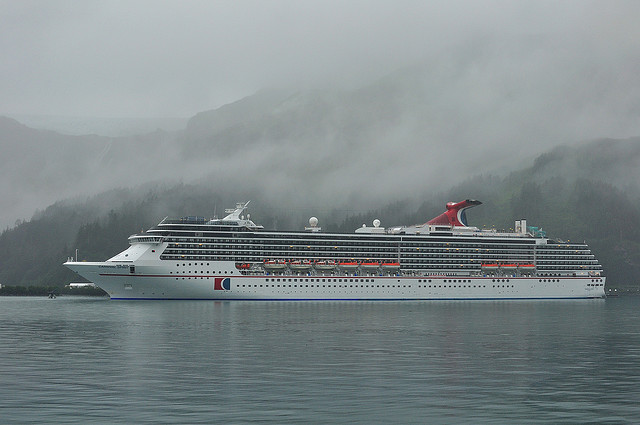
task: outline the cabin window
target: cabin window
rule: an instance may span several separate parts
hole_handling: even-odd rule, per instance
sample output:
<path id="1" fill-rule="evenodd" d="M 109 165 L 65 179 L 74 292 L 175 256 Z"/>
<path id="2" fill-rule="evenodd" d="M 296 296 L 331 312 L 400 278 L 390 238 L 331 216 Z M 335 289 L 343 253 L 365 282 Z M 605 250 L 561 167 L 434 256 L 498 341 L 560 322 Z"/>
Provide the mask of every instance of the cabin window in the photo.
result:
<path id="1" fill-rule="evenodd" d="M 135 266 L 130 266 L 130 268 L 129 269 L 131 274 L 135 273 Z"/>

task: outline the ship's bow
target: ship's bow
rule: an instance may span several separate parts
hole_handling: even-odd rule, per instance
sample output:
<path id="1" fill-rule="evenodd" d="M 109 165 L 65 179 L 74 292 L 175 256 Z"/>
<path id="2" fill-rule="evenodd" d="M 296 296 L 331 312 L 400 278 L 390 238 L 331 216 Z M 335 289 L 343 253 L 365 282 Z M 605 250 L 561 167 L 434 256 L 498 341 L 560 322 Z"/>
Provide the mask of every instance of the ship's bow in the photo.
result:
<path id="1" fill-rule="evenodd" d="M 115 266 L 104 262 L 83 262 L 67 261 L 63 265 L 104 290 L 112 297 L 116 288 L 112 283 L 111 285 L 107 279 L 103 278 L 104 269 Z"/>

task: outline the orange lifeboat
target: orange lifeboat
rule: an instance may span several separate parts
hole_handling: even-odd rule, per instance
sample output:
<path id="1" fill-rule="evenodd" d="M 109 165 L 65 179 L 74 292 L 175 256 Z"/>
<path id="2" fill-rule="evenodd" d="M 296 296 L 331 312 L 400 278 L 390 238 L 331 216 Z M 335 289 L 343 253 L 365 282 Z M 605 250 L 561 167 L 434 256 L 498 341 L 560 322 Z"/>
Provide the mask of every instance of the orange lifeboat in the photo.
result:
<path id="1" fill-rule="evenodd" d="M 502 270 L 507 271 L 515 271 L 518 267 L 518 265 L 516 264 L 501 264 L 500 267 Z"/>
<path id="2" fill-rule="evenodd" d="M 289 267 L 293 270 L 300 271 L 304 271 L 309 270 L 312 266 L 311 262 L 307 260 L 294 260 L 289 263 Z"/>
<path id="3" fill-rule="evenodd" d="M 365 261 L 364 263 L 363 261 L 360 265 L 363 270 L 376 270 L 380 267 L 380 263 L 376 261 Z"/>
<path id="4" fill-rule="evenodd" d="M 338 265 L 341 269 L 348 270 L 355 270 L 359 265 L 359 263 L 355 261 L 345 261 L 343 262 L 339 262 Z"/>
<path id="5" fill-rule="evenodd" d="M 382 264 L 382 268 L 385 270 L 398 270 L 400 267 L 400 263 L 398 262 L 383 262 Z"/>
<path id="6" fill-rule="evenodd" d="M 331 260 L 321 260 L 323 261 L 318 261 L 314 263 L 314 267 L 318 270 L 323 271 L 329 271 L 335 269 L 336 265 L 335 261 Z"/>
<path id="7" fill-rule="evenodd" d="M 533 264 L 521 264 L 518 266 L 518 270 L 523 274 L 531 274 L 535 272 L 536 270 L 536 266 Z"/>
<path id="8" fill-rule="evenodd" d="M 484 271 L 489 272 L 494 272 L 498 270 L 499 268 L 499 264 L 495 263 L 486 263 L 481 265 L 481 269 Z"/>
<path id="9" fill-rule="evenodd" d="M 283 260 L 265 260 L 263 263 L 263 268 L 264 266 L 265 270 L 272 271 L 280 271 L 286 268 L 286 262 Z"/>

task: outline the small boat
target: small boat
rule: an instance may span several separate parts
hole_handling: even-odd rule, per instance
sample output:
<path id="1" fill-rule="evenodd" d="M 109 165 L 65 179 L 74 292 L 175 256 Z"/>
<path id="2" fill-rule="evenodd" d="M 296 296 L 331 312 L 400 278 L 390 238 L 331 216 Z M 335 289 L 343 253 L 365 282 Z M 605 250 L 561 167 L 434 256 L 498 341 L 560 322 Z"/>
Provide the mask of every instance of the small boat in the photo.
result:
<path id="1" fill-rule="evenodd" d="M 339 262 L 338 265 L 341 269 L 348 270 L 356 270 L 359 265 L 359 263 L 355 261 L 345 261 L 343 262 Z"/>
<path id="2" fill-rule="evenodd" d="M 363 270 L 376 270 L 380 267 L 380 263 L 376 261 L 365 261 L 367 262 L 362 262 L 360 265 Z"/>
<path id="3" fill-rule="evenodd" d="M 494 263 L 489 263 L 487 264 L 483 264 L 481 265 L 481 269 L 484 271 L 490 272 L 494 272 L 498 270 L 499 266 L 498 264 Z"/>
<path id="4" fill-rule="evenodd" d="M 249 263 L 236 263 L 235 266 L 238 270 L 246 270 L 250 269 L 252 265 Z"/>
<path id="5" fill-rule="evenodd" d="M 507 271 L 515 271 L 518 267 L 518 265 L 516 264 L 501 264 L 500 267 L 502 270 Z"/>
<path id="6" fill-rule="evenodd" d="M 305 271 L 309 270 L 312 266 L 311 262 L 307 260 L 294 260 L 289 263 L 289 267 L 293 270 L 298 271 Z"/>
<path id="7" fill-rule="evenodd" d="M 264 260 L 263 265 L 264 269 L 270 271 L 280 271 L 285 269 L 286 267 L 286 262 L 283 260 Z"/>
<path id="8" fill-rule="evenodd" d="M 400 263 L 398 262 L 385 262 L 381 265 L 384 270 L 399 270 L 400 266 Z"/>
<path id="9" fill-rule="evenodd" d="M 318 270 L 323 271 L 330 271 L 335 269 L 336 265 L 335 261 L 331 260 L 323 261 L 325 260 L 321 261 L 318 261 L 314 263 L 314 267 Z"/>
<path id="10" fill-rule="evenodd" d="M 523 274 L 530 274 L 535 272 L 536 270 L 536 266 L 533 264 L 521 264 L 518 266 L 518 270 Z"/>

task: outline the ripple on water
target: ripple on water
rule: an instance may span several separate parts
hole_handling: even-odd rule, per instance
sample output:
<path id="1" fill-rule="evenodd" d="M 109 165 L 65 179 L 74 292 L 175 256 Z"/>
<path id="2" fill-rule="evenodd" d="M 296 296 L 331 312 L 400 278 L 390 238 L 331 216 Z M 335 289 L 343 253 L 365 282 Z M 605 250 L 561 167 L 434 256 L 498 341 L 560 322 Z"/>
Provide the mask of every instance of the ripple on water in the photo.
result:
<path id="1" fill-rule="evenodd" d="M 225 422 L 318 423 L 419 423 L 583 423 L 632 422 L 640 416 L 640 333 L 637 328 L 638 297 L 602 301 L 506 302 L 117 302 L 88 298 L 0 298 L 0 360 L 0 414 L 6 423 L 42 422 L 49 423 L 200 423 Z"/>

